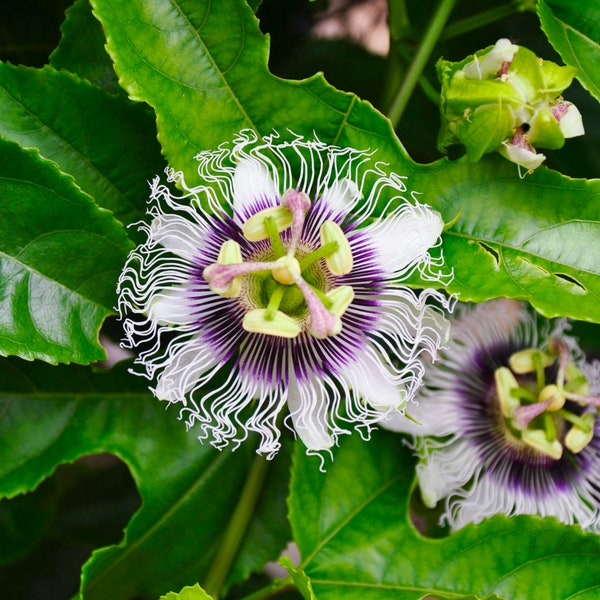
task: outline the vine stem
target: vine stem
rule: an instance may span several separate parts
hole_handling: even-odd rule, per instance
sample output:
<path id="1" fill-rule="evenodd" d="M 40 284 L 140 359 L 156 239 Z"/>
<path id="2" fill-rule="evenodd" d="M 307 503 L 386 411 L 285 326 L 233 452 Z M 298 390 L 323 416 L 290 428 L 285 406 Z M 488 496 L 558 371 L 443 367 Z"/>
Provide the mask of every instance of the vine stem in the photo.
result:
<path id="1" fill-rule="evenodd" d="M 417 84 L 427 62 L 453 8 L 456 0 L 440 0 L 438 7 L 427 27 L 421 43 L 418 48 L 413 60 L 389 108 L 388 116 L 394 128 L 397 126 L 408 103 L 409 99 Z"/>
<path id="2" fill-rule="evenodd" d="M 258 454 L 253 460 L 249 470 L 237 504 L 223 536 L 216 555 L 211 565 L 204 581 L 203 588 L 213 599 L 218 600 L 221 590 L 241 544 L 261 493 L 270 468 L 270 462 Z"/>
<path id="3" fill-rule="evenodd" d="M 535 4 L 528 0 L 513 0 L 510 2 L 490 9 L 473 16 L 457 21 L 446 28 L 440 37 L 440 41 L 452 38 L 468 32 L 485 26 L 515 14 L 527 11 L 535 11 Z"/>

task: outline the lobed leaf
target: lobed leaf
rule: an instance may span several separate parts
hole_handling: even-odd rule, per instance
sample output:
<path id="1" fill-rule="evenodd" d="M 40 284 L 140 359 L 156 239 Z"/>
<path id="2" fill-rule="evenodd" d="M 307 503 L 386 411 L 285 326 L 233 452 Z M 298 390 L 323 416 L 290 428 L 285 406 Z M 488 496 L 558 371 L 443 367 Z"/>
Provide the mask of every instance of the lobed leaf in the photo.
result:
<path id="1" fill-rule="evenodd" d="M 445 221 L 449 222 L 459 215 L 455 224 L 445 233 L 443 246 L 446 260 L 454 269 L 454 279 L 447 289 L 459 294 L 461 300 L 479 302 L 495 297 L 509 297 L 528 301 L 547 317 L 566 316 L 600 322 L 600 180 L 572 179 L 542 166 L 521 181 L 515 166 L 497 156 L 489 156 L 472 166 L 465 158 L 454 162 L 439 162 L 422 167 L 422 171 L 413 178 L 415 187 L 432 207 L 440 211 Z"/>
<path id="2" fill-rule="evenodd" d="M 130 246 L 122 226 L 106 211 L 101 209 L 52 163 L 41 158 L 37 152 L 24 150 L 13 143 L 0 139 L 0 223 L 0 355 L 16 355 L 29 360 L 38 359 L 53 363 L 62 362 L 87 363 L 104 358 L 105 354 L 98 341 L 98 333 L 104 319 L 111 312 L 116 301 L 115 288 L 117 278 Z"/>
<path id="3" fill-rule="evenodd" d="M 417 600 L 427 597 L 514 600 L 546 600 L 550 598 L 596 599 L 600 586 L 600 574 L 595 567 L 600 557 L 600 540 L 597 535 L 585 533 L 578 527 L 564 525 L 555 520 L 524 516 L 509 518 L 499 516 L 476 525 L 469 525 L 448 537 L 440 539 L 425 539 L 416 532 L 408 517 L 408 499 L 414 474 L 414 465 L 400 436 L 378 431 L 368 443 L 355 436 L 346 439 L 336 451 L 334 460 L 325 474 L 320 471 L 318 460 L 306 456 L 299 447 L 295 455 L 289 503 L 292 527 L 302 558 L 299 568 L 309 577 L 315 596 L 321 600 Z"/>
<path id="4" fill-rule="evenodd" d="M 82 592 L 85 600 L 126 599 L 133 597 L 153 598 L 201 579 L 207 572 L 236 502 L 252 457 L 253 445 L 251 439 L 236 452 L 218 452 L 208 445 L 202 445 L 176 418 L 174 411 L 168 411 L 148 392 L 146 380 L 129 376 L 123 363 L 108 372 L 73 366 L 53 366 L 5 358 L 0 363 L 0 473 L 0 496 L 10 497 L 32 490 L 60 464 L 88 454 L 110 452 L 120 457 L 128 466 L 137 484 L 142 500 L 142 507 L 129 523 L 122 544 L 96 551 L 83 569 Z M 278 535 L 264 521 L 269 510 L 275 515 L 274 524 L 279 523 L 284 503 L 282 490 L 288 480 L 276 466 L 258 507 L 256 522 L 252 522 L 233 573 L 244 574 L 261 568 L 266 560 L 273 560 L 290 537 L 286 526 Z M 251 555 L 262 540 L 265 546 L 256 556 Z"/>
<path id="5" fill-rule="evenodd" d="M 596 182 L 578 182 L 543 169 L 521 181 L 515 166 L 504 161 L 481 162 L 474 166 L 443 160 L 425 166 L 414 163 L 406 154 L 386 118 L 358 97 L 335 90 L 320 75 L 297 83 L 272 76 L 267 69 L 268 42 L 260 32 L 253 13 L 241 0 L 226 0 L 216 3 L 181 0 L 155 0 L 150 11 L 142 0 L 122 3 L 111 0 L 93 0 L 94 11 L 107 33 L 107 46 L 122 84 L 133 99 L 149 103 L 156 111 L 159 136 L 167 159 L 173 168 L 184 171 L 188 184 L 198 183 L 192 156 L 202 148 L 215 148 L 243 128 L 251 127 L 261 135 L 288 129 L 298 134 L 317 135 L 322 141 L 363 149 L 377 149 L 376 159 L 391 165 L 394 172 L 406 177 L 407 188 L 421 193 L 419 199 L 441 211 L 447 223 L 459 216 L 453 228 L 443 237 L 446 260 L 456 274 L 450 290 L 465 300 L 481 301 L 501 296 L 525 299 L 546 315 L 561 315 L 600 322 L 598 262 L 587 258 L 597 250 L 598 199 Z M 431 286 L 429 280 L 413 278 L 412 285 Z M 585 216 L 580 218 L 576 210 L 583 207 Z M 565 241 L 567 232 L 576 234 Z M 481 217 L 486 225 L 474 222 Z M 538 208 L 542 216 L 535 222 Z"/>
<path id="6" fill-rule="evenodd" d="M 61 27 L 62 36 L 59 45 L 50 55 L 49 62 L 52 67 L 69 71 L 112 94 L 122 94 L 123 92 L 118 83 L 111 60 L 105 49 L 105 38 L 100 24 L 94 17 L 88 0 L 77 0 L 65 11 L 65 19 Z"/>
<path id="7" fill-rule="evenodd" d="M 551 44 L 560 55 L 565 63 L 577 69 L 576 75 L 583 85 L 596 99 L 600 101 L 600 5 L 596 2 L 573 2 L 569 0 L 538 0 L 537 9 L 542 28 Z"/>
<path id="8" fill-rule="evenodd" d="M 188 586 L 182 589 L 179 593 L 171 592 L 163 596 L 161 596 L 160 600 L 212 600 L 212 597 L 207 594 L 197 583 L 193 586 Z"/>
<path id="9" fill-rule="evenodd" d="M 125 225 L 138 220 L 144 215 L 148 189 L 147 181 L 164 168 L 152 120 L 144 107 L 133 105 L 125 99 L 112 96 L 65 71 L 58 71 L 48 66 L 40 70 L 0 63 L 0 134 L 26 148 L 37 148 L 43 156 L 56 162 L 62 171 L 73 176 L 81 189 L 93 197 L 99 205 L 112 211 Z"/>

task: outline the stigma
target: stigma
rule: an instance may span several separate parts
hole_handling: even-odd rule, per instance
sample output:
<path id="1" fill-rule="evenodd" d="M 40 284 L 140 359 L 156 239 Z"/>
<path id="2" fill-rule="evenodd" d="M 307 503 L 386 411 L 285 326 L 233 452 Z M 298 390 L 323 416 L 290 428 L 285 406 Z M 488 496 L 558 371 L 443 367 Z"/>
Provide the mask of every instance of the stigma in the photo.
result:
<path id="1" fill-rule="evenodd" d="M 319 339 L 337 335 L 343 330 L 341 318 L 355 297 L 352 288 L 346 285 L 336 285 L 336 279 L 351 272 L 353 265 L 351 246 L 340 225 L 332 220 L 325 220 L 321 226 L 318 243 L 303 239 L 305 221 L 312 204 L 307 194 L 291 189 L 283 195 L 279 204 L 256 212 L 242 224 L 241 233 L 246 240 L 256 247 L 256 252 L 248 251 L 243 259 L 240 244 L 233 240 L 228 240 L 222 244 L 217 261 L 204 269 L 203 276 L 212 291 L 220 296 L 240 300 L 245 312 L 241 325 L 246 331 L 285 338 L 295 338 L 304 331 Z"/>

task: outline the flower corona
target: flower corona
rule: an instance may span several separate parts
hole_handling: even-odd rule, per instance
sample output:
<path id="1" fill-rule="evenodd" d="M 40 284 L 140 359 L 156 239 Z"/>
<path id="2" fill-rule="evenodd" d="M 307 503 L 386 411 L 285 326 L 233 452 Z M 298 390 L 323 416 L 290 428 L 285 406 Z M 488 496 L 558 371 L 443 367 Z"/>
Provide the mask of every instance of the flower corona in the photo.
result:
<path id="1" fill-rule="evenodd" d="M 497 514 L 535 514 L 555 517 L 568 524 L 576 523 L 589 530 L 600 532 L 600 423 L 598 417 L 600 382 L 600 362 L 587 362 L 575 340 L 565 332 L 567 320 L 546 321 L 529 313 L 525 305 L 512 300 L 502 299 L 475 306 L 461 306 L 453 323 L 453 339 L 427 375 L 416 406 L 409 412 L 417 423 L 390 415 L 382 426 L 415 435 L 414 447 L 421 460 L 417 472 L 422 498 L 429 508 L 443 500 L 442 520 L 455 529 Z"/>
<path id="2" fill-rule="evenodd" d="M 404 180 L 371 159 L 373 153 L 334 146 L 298 137 L 282 140 L 275 134 L 259 140 L 252 131 L 243 131 L 230 143 L 197 155 L 200 184 L 189 188 L 182 173 L 167 169 L 167 179 L 182 191 L 174 192 L 157 178 L 151 183 L 150 223 L 139 226 L 148 239 L 131 253 L 118 284 L 119 311 L 124 320 L 127 347 L 141 347 L 136 362 L 144 367 L 143 375 L 157 382 L 153 390 L 158 399 L 180 405 L 180 417 L 217 447 L 241 443 L 252 431 L 260 434 L 258 452 L 273 456 L 280 447 L 280 417 L 285 418 L 311 452 L 327 451 L 351 423 L 365 435 L 384 414 L 402 412 L 421 384 L 424 368 L 423 353 L 433 358 L 446 339 L 448 323 L 444 315 L 454 301 L 433 288 L 416 292 L 399 282 L 417 270 L 423 279 L 445 284 L 452 275 L 444 266 L 439 247 L 434 258 L 429 249 L 439 246 L 443 223 L 438 213 L 405 194 Z"/>

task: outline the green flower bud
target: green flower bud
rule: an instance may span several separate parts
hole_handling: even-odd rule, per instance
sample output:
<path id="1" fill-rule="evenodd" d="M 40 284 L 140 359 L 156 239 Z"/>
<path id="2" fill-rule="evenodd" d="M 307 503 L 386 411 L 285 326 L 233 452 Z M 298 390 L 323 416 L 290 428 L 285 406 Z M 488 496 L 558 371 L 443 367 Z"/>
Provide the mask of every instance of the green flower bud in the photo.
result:
<path id="1" fill-rule="evenodd" d="M 559 149 L 567 138 L 584 134 L 580 113 L 574 105 L 563 101 L 561 94 L 571 83 L 576 69 L 542 60 L 526 48 L 514 45 L 508 39 L 501 39 L 495 44 L 459 62 L 438 61 L 437 68 L 441 84 L 441 107 L 442 125 L 438 138 L 438 148 L 444 153 L 450 145 L 463 144 L 469 158 L 476 163 L 484 154 L 497 151 L 508 159 L 527 169 L 534 169 L 545 160 L 545 156 L 534 148 Z"/>

